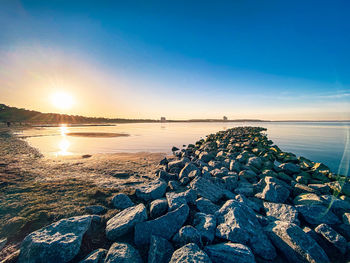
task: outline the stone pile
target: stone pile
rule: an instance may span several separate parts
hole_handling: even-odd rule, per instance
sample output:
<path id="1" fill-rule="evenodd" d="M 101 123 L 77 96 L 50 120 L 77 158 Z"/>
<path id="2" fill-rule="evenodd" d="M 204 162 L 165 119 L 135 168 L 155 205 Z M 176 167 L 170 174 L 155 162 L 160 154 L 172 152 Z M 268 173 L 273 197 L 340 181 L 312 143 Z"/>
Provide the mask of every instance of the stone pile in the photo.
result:
<path id="1" fill-rule="evenodd" d="M 345 262 L 349 261 L 350 221 L 350 180 L 346 177 L 334 174 L 326 166 L 281 150 L 268 139 L 263 128 L 253 127 L 240 127 L 219 132 L 188 146 L 181 150 L 174 148 L 175 157 L 162 160 L 156 173 L 158 178 L 149 184 L 143 185 L 136 190 L 132 200 L 124 194 L 118 194 L 112 200 L 112 204 L 121 211 L 104 223 L 102 215 L 89 215 L 64 219 L 30 234 L 23 241 L 17 262 L 93 262 L 97 263 L 128 262 L 215 262 L 227 263 L 232 262 L 248 263 L 259 262 Z M 108 240 L 92 251 L 82 250 L 84 241 L 103 234 Z M 89 209 L 103 214 L 104 210 L 94 207 Z"/>

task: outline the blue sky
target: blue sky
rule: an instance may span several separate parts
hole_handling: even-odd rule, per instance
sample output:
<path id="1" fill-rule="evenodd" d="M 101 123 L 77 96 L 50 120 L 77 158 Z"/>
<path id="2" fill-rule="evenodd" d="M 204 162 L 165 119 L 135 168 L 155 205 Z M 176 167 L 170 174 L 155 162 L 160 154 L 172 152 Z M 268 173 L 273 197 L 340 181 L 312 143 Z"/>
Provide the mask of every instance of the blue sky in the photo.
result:
<path id="1" fill-rule="evenodd" d="M 138 117 L 158 118 L 161 114 L 171 118 L 221 118 L 224 114 L 231 118 L 290 119 L 350 119 L 350 36 L 349 1 L 134 1 L 33 1 L 1 0 L 0 19 L 0 92 L 5 103 L 46 111 L 55 111 L 45 100 L 45 94 L 51 92 L 53 88 L 71 92 L 79 103 L 71 109 L 71 113 L 97 116 Z M 36 98 L 20 97 L 23 92 L 37 93 Z"/>

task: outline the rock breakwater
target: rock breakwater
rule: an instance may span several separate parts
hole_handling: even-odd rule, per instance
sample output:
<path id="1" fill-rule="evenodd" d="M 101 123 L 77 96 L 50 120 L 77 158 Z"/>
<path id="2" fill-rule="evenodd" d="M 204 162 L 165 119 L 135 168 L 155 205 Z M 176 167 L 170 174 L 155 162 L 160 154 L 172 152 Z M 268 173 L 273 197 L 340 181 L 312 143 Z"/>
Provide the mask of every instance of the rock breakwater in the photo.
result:
<path id="1" fill-rule="evenodd" d="M 156 172 L 158 178 L 153 182 L 140 186 L 130 200 L 127 196 L 119 194 L 114 197 L 111 205 L 117 208 L 121 211 L 109 219 L 103 215 L 89 215 L 64 219 L 32 233 L 25 238 L 21 247 L 18 258 L 12 258 L 12 262 L 170 262 L 330 262 L 348 262 L 350 255 L 350 226 L 349 222 L 350 204 L 350 178 L 332 173 L 327 166 L 290 153 L 284 152 L 271 142 L 264 133 L 265 129 L 257 127 L 240 127 L 218 132 L 182 149 L 174 149 L 174 157 L 162 160 Z M 102 209 L 95 209 L 100 214 L 106 212 Z"/>

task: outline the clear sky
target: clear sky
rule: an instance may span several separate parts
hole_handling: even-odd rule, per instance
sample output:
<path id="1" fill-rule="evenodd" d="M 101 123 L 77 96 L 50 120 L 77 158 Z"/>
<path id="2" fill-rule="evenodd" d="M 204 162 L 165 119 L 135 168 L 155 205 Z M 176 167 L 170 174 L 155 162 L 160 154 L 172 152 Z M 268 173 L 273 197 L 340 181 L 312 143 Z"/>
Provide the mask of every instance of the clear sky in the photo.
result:
<path id="1" fill-rule="evenodd" d="M 162 116 L 175 119 L 202 118 L 220 118 L 224 115 L 231 119 L 240 118 L 254 118 L 275 120 L 290 119 L 350 119 L 350 1 L 325 1 L 321 0 L 247 1 L 240 0 L 222 1 L 163 1 L 144 1 L 34 0 L 28 1 L 0 0 L 0 103 L 48 112 L 62 112 L 81 115 L 134 118 L 158 118 Z M 63 92 L 73 97 L 74 103 L 70 109 L 58 110 L 49 98 L 57 92 Z"/>

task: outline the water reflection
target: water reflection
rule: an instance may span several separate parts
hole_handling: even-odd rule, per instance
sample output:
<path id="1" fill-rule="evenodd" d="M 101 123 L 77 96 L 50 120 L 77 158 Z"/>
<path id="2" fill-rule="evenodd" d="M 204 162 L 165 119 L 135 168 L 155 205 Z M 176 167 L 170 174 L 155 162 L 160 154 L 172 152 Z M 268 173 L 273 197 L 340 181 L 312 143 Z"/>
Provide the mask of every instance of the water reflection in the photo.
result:
<path id="1" fill-rule="evenodd" d="M 59 151 L 55 154 L 58 156 L 64 156 L 72 154 L 67 150 L 69 150 L 70 144 L 69 140 L 67 138 L 68 127 L 64 124 L 60 126 L 61 139 L 58 144 Z"/>

